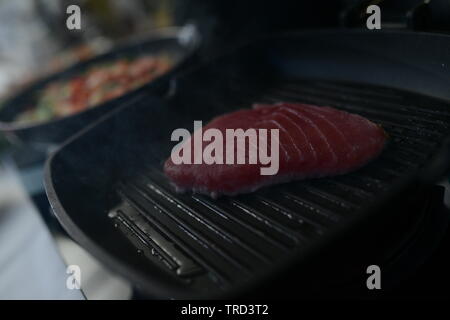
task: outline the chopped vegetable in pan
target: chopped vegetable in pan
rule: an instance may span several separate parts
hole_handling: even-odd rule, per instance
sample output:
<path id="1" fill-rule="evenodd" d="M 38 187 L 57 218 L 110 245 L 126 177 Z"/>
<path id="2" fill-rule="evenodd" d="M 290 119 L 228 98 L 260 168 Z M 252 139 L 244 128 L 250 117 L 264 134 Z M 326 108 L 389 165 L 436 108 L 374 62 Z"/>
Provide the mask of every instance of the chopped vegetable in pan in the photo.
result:
<path id="1" fill-rule="evenodd" d="M 128 59 L 124 58 L 113 62 L 101 64 L 93 67 L 89 69 L 84 73 L 69 80 L 57 81 L 49 84 L 38 97 L 36 105 L 18 115 L 15 121 L 24 122 L 39 122 L 70 115 L 79 112 L 120 96 L 129 91 L 137 88 L 163 74 L 171 67 L 171 60 L 165 56 L 144 56 L 132 59 Z"/>

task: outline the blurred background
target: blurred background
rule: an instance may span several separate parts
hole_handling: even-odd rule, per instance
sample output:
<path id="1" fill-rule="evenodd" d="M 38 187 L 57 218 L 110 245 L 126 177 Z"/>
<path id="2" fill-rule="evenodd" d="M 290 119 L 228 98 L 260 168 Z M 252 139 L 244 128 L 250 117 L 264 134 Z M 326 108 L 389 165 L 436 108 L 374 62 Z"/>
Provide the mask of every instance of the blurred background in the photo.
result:
<path id="1" fill-rule="evenodd" d="M 2 100 L 14 94 L 34 81 L 107 51 L 119 43 L 133 37 L 145 36 L 149 31 L 173 25 L 174 6 L 173 1 L 151 0 L 128 1 L 124 0 L 89 0 L 77 1 L 55 0 L 0 0 L 0 109 Z M 42 186 L 42 166 L 46 154 L 21 145 L 11 145 L 0 133 L 0 299 L 85 299 L 80 290 L 68 290 L 66 286 L 66 266 L 75 263 L 81 266 L 87 284 L 90 279 L 96 279 L 89 294 L 90 298 L 128 298 L 131 292 L 128 286 L 105 271 L 79 247 L 69 240 L 51 215 Z M 79 5 L 82 13 L 82 30 L 68 30 L 66 26 L 66 8 L 73 3 Z"/>

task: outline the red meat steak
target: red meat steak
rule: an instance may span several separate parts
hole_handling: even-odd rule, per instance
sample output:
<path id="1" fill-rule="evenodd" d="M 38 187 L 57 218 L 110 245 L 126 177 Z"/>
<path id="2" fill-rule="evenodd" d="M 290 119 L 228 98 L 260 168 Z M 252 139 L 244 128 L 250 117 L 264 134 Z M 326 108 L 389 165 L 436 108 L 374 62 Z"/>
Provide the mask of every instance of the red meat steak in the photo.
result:
<path id="1" fill-rule="evenodd" d="M 212 127 L 222 132 L 225 145 L 226 129 L 279 129 L 279 169 L 276 175 L 261 175 L 260 167 L 266 167 L 260 163 L 254 164 L 249 164 L 247 151 L 245 164 L 175 164 L 170 157 L 165 163 L 164 168 L 165 173 L 180 191 L 191 190 L 195 192 L 208 194 L 214 197 L 221 194 L 230 195 L 251 192 L 263 186 L 300 179 L 321 177 L 342 174 L 359 168 L 377 156 L 382 150 L 387 137 L 383 129 L 365 118 L 329 107 L 321 107 L 297 103 L 282 103 L 270 105 L 255 104 L 252 109 L 242 110 L 219 116 L 203 127 L 203 132 Z M 186 143 L 191 143 L 191 151 L 194 155 L 194 144 L 191 137 Z M 203 142 L 204 149 L 210 142 Z M 223 147 L 224 159 L 226 151 Z M 270 133 L 268 144 L 270 146 Z"/>

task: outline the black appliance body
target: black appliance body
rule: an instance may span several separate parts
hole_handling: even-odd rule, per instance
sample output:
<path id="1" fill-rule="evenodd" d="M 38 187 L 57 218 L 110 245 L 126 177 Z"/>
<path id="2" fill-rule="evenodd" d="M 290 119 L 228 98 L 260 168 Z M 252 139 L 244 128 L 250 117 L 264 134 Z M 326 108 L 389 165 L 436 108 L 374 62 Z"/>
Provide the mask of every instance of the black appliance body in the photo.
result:
<path id="1" fill-rule="evenodd" d="M 339 286 L 336 281 L 361 284 L 368 264 L 386 264 L 414 233 L 423 217 L 417 199 L 429 193 L 429 187 L 447 174 L 450 164 L 450 94 L 449 90 L 450 36 L 408 32 L 316 31 L 264 37 L 170 80 L 165 96 L 143 92 L 134 96 L 104 118 L 70 139 L 46 162 L 45 185 L 52 209 L 69 234 L 103 263 L 132 282 L 136 288 L 150 297 L 167 298 L 209 298 L 243 295 L 247 296 L 274 295 L 279 296 L 306 295 Z M 281 100 L 299 101 L 332 106 L 360 114 L 382 125 L 390 136 L 390 143 L 379 159 L 354 173 L 340 177 L 302 181 L 266 188 L 253 194 L 214 200 L 198 195 L 175 193 L 161 171 L 162 163 L 171 153 L 170 134 L 174 128 L 191 127 L 193 120 L 207 121 L 219 114 L 259 102 L 271 102 Z"/>

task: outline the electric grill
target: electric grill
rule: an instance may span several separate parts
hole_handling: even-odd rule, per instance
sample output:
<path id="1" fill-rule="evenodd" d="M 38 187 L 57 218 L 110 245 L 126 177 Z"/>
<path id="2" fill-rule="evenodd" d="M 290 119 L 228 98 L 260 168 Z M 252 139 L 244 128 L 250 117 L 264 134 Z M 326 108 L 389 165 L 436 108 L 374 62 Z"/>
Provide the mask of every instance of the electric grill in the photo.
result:
<path id="1" fill-rule="evenodd" d="M 441 178 L 449 169 L 450 108 L 448 71 L 450 38 L 445 36 L 400 32 L 327 32 L 323 31 L 281 35 L 260 39 L 196 69 L 173 78 L 165 96 L 142 92 L 90 128 L 84 130 L 65 143 L 46 163 L 45 186 L 52 209 L 69 234 L 104 264 L 131 281 L 138 290 L 151 297 L 166 298 L 205 298 L 244 295 L 262 295 L 281 296 L 295 288 L 295 295 L 308 294 L 338 285 L 333 279 L 365 285 L 366 267 L 390 259 L 421 220 L 415 209 L 419 196 L 426 194 L 430 184 Z M 269 187 L 247 195 L 214 199 L 196 194 L 176 194 L 162 171 L 162 164 L 171 152 L 170 134 L 176 128 L 191 128 L 194 120 L 208 121 L 215 116 L 259 102 L 281 101 L 295 101 L 331 106 L 361 115 L 383 126 L 390 138 L 388 145 L 379 158 L 358 171 L 342 176 L 296 182 Z"/>
<path id="2" fill-rule="evenodd" d="M 166 90 L 160 86 L 164 82 L 153 81 L 139 88 L 126 93 L 118 98 L 107 101 L 97 106 L 72 115 L 40 123 L 21 124 L 14 121 L 15 117 L 24 110 L 34 104 L 40 91 L 51 82 L 68 79 L 83 72 L 94 65 L 116 60 L 122 57 L 133 57 L 145 54 L 165 53 L 173 59 L 175 64 L 172 70 L 159 78 L 162 80 L 177 72 L 185 66 L 195 61 L 195 51 L 200 41 L 193 28 L 188 26 L 184 28 L 172 28 L 162 29 L 146 36 L 132 39 L 110 51 L 83 62 L 78 63 L 60 72 L 53 74 L 35 82 L 7 99 L 0 110 L 0 130 L 14 143 L 24 143 L 45 151 L 50 147 L 60 144 L 73 134 L 116 107 L 140 91 L 159 90 Z"/>

